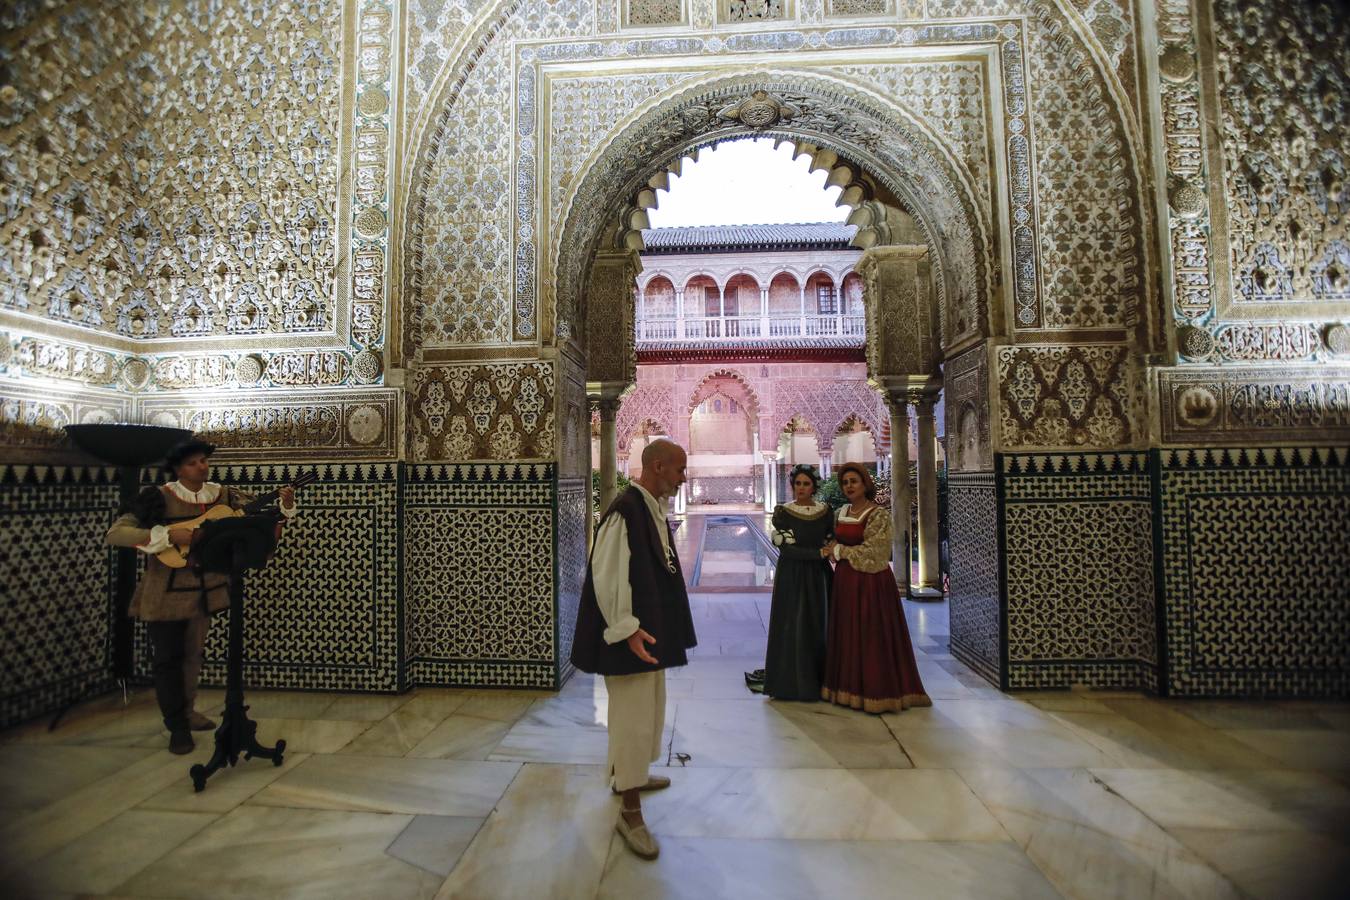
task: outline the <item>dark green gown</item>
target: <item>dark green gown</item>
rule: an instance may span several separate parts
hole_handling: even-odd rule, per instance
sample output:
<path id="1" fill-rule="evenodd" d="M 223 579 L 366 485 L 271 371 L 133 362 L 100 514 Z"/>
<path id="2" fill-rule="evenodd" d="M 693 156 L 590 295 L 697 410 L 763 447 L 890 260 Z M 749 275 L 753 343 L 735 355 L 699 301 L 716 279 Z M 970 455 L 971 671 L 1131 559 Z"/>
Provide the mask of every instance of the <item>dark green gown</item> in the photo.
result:
<path id="1" fill-rule="evenodd" d="M 815 514 L 807 514 L 790 504 L 776 506 L 772 519 L 774 529 L 779 532 L 791 531 L 796 541 L 778 543 L 779 555 L 774 581 L 765 668 L 764 693 L 778 699 L 812 701 L 819 700 L 825 660 L 827 615 L 832 573 L 829 563 L 820 557 L 820 550 L 833 529 L 833 511 L 824 503 Z"/>

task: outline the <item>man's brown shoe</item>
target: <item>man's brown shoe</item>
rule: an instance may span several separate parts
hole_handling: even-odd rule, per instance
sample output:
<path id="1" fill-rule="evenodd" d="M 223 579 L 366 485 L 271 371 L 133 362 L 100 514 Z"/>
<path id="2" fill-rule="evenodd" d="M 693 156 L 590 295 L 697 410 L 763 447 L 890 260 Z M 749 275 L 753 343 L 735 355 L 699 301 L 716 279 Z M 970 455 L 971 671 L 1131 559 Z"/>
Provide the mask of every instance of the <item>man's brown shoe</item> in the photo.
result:
<path id="1" fill-rule="evenodd" d="M 659 854 L 659 846 L 645 824 L 633 826 L 629 824 L 621 813 L 616 825 L 616 829 L 632 852 L 639 857 L 645 860 L 655 860 Z M 639 812 L 640 810 L 625 810 L 625 812 Z"/>
<path id="2" fill-rule="evenodd" d="M 671 785 L 671 778 L 664 776 L 654 775 L 650 776 L 646 784 L 636 789 L 642 792 L 647 792 L 665 789 Z M 624 793 L 615 787 L 611 790 L 617 795 Z"/>
<path id="3" fill-rule="evenodd" d="M 190 753 L 195 747 L 195 743 L 189 731 L 175 731 L 170 734 L 169 744 L 168 748 L 171 753 L 178 755 L 184 755 Z"/>
<path id="4" fill-rule="evenodd" d="M 190 730 L 195 731 L 208 731 L 213 730 L 217 727 L 215 722 L 209 718 L 195 710 L 190 710 L 188 714 L 188 721 Z"/>

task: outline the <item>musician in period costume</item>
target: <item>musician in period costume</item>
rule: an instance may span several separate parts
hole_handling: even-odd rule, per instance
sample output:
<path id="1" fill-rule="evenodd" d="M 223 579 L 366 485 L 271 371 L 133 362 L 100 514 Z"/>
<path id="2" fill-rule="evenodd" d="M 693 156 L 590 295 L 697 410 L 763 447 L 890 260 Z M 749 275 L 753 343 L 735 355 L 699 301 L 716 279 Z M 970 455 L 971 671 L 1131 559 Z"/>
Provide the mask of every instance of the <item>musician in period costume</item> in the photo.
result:
<path id="1" fill-rule="evenodd" d="M 240 510 L 254 498 L 244 492 L 209 481 L 212 444 L 191 439 L 174 446 L 166 456 L 166 468 L 176 479 L 159 487 L 147 487 L 111 526 L 105 538 L 110 545 L 135 548 L 146 555 L 146 567 L 131 601 L 130 614 L 146 623 L 153 648 L 153 672 L 156 696 L 165 725 L 170 734 L 169 749 L 178 755 L 190 752 L 195 745 L 190 732 L 214 729 L 215 723 L 194 709 L 209 624 L 209 616 L 229 606 L 227 574 L 197 575 L 191 566 L 173 569 L 159 560 L 156 555 L 173 547 L 190 546 L 198 532 L 179 526 L 221 504 Z M 283 516 L 295 516 L 294 490 L 288 486 L 279 491 Z"/>
<path id="2" fill-rule="evenodd" d="M 771 538 L 780 553 L 775 571 L 765 668 L 745 675 L 749 688 L 779 700 L 819 701 L 825 660 L 825 632 L 832 575 L 830 565 L 819 552 L 833 532 L 833 512 L 827 504 L 814 500 L 820 479 L 813 466 L 797 465 L 790 474 L 794 500 L 774 507 Z"/>
<path id="3" fill-rule="evenodd" d="M 837 511 L 833 539 L 820 550 L 822 556 L 836 560 L 830 606 L 823 699 L 873 714 L 932 705 L 920 678 L 895 578 L 889 566 L 892 535 L 890 516 L 873 502 L 877 493 L 870 472 L 859 463 L 847 463 L 837 469 L 841 491 L 850 502 Z"/>
<path id="4" fill-rule="evenodd" d="M 605 510 L 596 535 L 581 596 L 571 660 L 580 671 L 603 675 L 608 695 L 608 775 L 613 790 L 623 798 L 616 828 L 632 851 L 644 859 L 654 859 L 660 850 L 641 817 L 640 792 L 669 787 L 670 778 L 650 775 L 649 765 L 661 756 L 665 706 L 665 669 L 687 664 L 687 650 L 697 644 L 681 565 L 673 546 L 663 501 L 674 494 L 685 480 L 686 453 L 669 440 L 657 440 L 643 449 L 641 476 Z"/>

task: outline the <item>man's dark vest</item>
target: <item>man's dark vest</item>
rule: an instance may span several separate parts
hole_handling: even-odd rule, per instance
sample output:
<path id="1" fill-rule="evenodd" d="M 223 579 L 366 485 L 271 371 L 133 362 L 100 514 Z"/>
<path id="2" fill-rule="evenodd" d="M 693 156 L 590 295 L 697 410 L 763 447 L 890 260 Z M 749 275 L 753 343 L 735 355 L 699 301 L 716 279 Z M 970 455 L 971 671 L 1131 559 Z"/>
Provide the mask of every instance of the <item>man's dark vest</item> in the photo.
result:
<path id="1" fill-rule="evenodd" d="M 627 675 L 687 665 L 686 649 L 696 646 L 696 637 L 683 575 L 677 555 L 670 554 L 675 570 L 672 574 L 666 564 L 666 556 L 656 524 L 640 490 L 630 487 L 617 497 L 601 519 L 601 525 L 612 515 L 621 515 L 626 526 L 630 555 L 628 576 L 632 590 L 632 612 L 642 628 L 657 640 L 647 646 L 648 652 L 659 661 L 655 666 L 642 662 L 629 648 L 626 641 L 607 645 L 603 636 L 606 625 L 597 603 L 591 564 L 589 560 L 578 611 L 571 661 L 581 671 L 605 675 Z"/>

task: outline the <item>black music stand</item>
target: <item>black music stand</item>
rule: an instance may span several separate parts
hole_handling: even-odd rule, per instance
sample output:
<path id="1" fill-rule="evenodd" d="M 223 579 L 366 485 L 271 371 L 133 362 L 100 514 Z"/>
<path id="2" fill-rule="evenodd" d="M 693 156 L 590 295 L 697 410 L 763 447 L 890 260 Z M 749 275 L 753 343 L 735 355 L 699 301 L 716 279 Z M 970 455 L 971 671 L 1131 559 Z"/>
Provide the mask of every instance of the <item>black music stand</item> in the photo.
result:
<path id="1" fill-rule="evenodd" d="M 201 792 L 212 774 L 226 765 L 235 766 L 242 751 L 245 761 L 255 756 L 272 760 L 274 766 L 282 765 L 286 741 L 278 740 L 274 748 L 264 748 L 256 740 L 257 724 L 247 717 L 243 691 L 243 583 L 245 570 L 265 568 L 276 545 L 276 515 L 258 514 L 206 522 L 199 530 L 200 537 L 192 549 L 189 560 L 202 578 L 207 573 L 223 573 L 229 576 L 230 615 L 228 641 L 226 701 L 221 723 L 215 732 L 215 750 L 206 765 L 194 764 L 189 771 L 196 792 Z"/>

